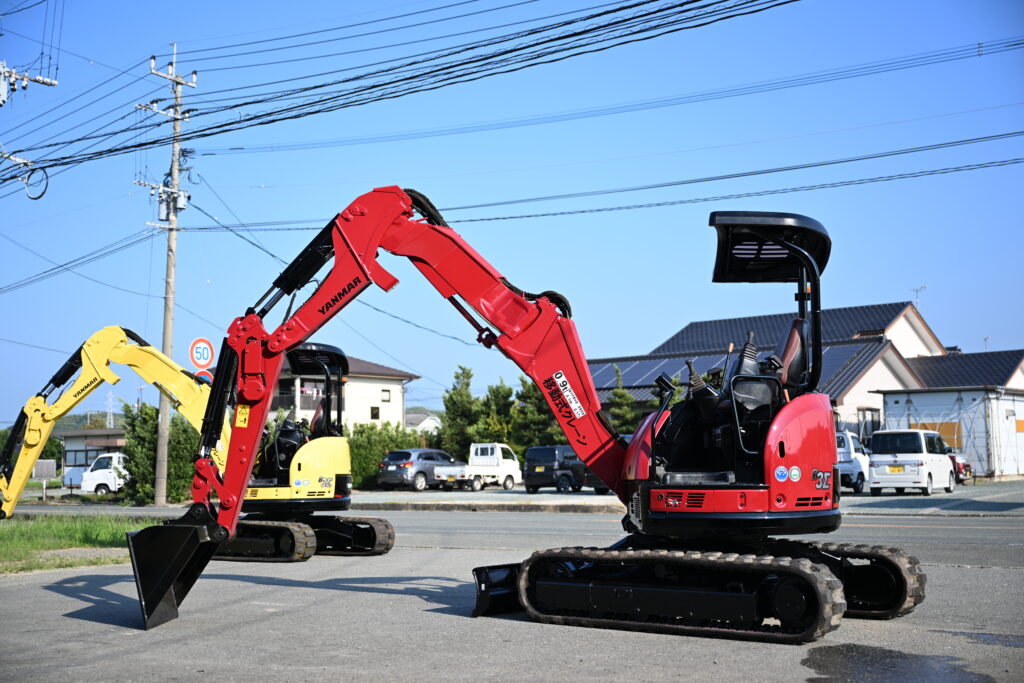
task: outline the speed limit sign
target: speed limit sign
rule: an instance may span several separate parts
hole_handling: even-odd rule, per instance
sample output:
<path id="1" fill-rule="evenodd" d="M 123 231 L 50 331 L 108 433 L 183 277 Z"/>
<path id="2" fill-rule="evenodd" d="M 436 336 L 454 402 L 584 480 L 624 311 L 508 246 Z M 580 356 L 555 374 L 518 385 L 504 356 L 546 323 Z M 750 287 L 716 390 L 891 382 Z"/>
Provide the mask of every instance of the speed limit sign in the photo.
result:
<path id="1" fill-rule="evenodd" d="M 189 356 L 194 366 L 201 370 L 211 367 L 214 361 L 214 351 L 212 343 L 207 338 L 197 338 L 191 342 L 189 349 Z"/>

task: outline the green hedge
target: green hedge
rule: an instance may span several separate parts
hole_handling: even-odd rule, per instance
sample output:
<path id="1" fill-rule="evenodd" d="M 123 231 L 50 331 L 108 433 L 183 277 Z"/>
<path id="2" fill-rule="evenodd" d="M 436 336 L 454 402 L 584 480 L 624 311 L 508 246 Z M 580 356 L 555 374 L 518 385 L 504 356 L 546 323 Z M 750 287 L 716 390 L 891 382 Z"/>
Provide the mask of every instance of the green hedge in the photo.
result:
<path id="1" fill-rule="evenodd" d="M 392 450 L 421 447 L 425 446 L 423 437 L 420 433 L 389 423 L 380 424 L 356 424 L 348 435 L 352 466 L 353 487 L 362 489 L 377 488 L 376 475 L 378 471 L 378 465 L 387 453 Z"/>

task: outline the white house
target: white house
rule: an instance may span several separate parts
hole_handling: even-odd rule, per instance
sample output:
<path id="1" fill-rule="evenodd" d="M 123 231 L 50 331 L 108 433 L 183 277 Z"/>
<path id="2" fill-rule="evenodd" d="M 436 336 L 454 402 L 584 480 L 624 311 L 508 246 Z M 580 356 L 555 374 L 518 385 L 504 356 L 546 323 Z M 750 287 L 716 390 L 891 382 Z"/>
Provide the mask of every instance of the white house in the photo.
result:
<path id="1" fill-rule="evenodd" d="M 1000 477 L 1024 475 L 1024 350 L 964 354 L 953 353 L 941 358 L 913 358 L 908 362 L 928 388 L 921 389 L 890 389 L 879 391 L 884 400 L 886 428 L 916 428 L 937 430 L 950 445 L 970 462 L 975 472 Z"/>
<path id="2" fill-rule="evenodd" d="M 976 472 L 998 476 L 1021 474 L 1024 427 L 1024 350 L 963 354 L 955 347 L 945 348 L 910 301 L 822 310 L 823 357 L 819 390 L 830 396 L 839 424 L 865 438 L 879 428 L 916 426 L 938 430 L 970 459 Z M 753 330 L 760 358 L 770 355 L 791 324 L 793 312 L 763 316 L 692 322 L 647 354 L 588 361 L 600 399 L 605 400 L 616 384 L 616 367 L 621 374 L 623 387 L 638 401 L 651 400 L 654 381 L 662 372 L 685 381 L 689 375 L 684 362 L 691 359 L 700 374 L 725 364 L 728 344 L 742 345 L 749 330 Z"/>
<path id="3" fill-rule="evenodd" d="M 322 363 L 327 365 L 332 377 L 347 374 L 339 386 L 336 381 L 332 381 L 332 397 L 341 396 L 342 422 L 350 429 L 355 423 L 383 423 L 404 424 L 405 412 L 405 384 L 419 377 L 413 374 L 346 355 L 337 347 L 316 343 L 305 343 L 287 354 L 272 404 L 272 418 L 276 409 L 295 410 L 296 419 L 311 421 L 325 395 L 326 379 Z M 333 403 L 330 418 L 335 419 L 338 404 Z M 339 365 L 347 357 L 347 370 Z"/>
<path id="4" fill-rule="evenodd" d="M 418 412 L 411 412 L 406 414 L 405 419 L 405 428 L 417 431 L 424 434 L 436 433 L 441 427 L 441 420 L 436 416 L 428 413 Z"/>

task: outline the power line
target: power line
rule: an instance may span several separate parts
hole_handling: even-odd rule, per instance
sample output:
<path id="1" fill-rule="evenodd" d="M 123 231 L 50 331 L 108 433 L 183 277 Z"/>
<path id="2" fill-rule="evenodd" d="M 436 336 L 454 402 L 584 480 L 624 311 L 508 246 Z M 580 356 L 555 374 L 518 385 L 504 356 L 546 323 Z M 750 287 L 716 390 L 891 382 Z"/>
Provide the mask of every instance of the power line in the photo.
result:
<path id="1" fill-rule="evenodd" d="M 498 201 L 442 208 L 445 212 L 575 198 L 599 196 L 672 187 L 718 181 L 850 163 L 955 147 L 1014 138 L 1024 135 L 1024 130 L 937 143 L 843 158 L 764 169 L 751 170 L 713 176 L 676 180 L 637 186 L 586 191 Z M 278 228 L 299 223 L 315 223 L 317 219 L 297 219 L 288 221 L 270 221 L 246 224 L 249 229 L 264 228 Z M 184 227 L 179 229 L 187 231 L 213 230 L 218 226 L 222 228 L 231 229 L 218 221 L 216 226 L 204 226 Z"/>
<path id="2" fill-rule="evenodd" d="M 68 354 L 72 353 L 69 351 L 27 343 L 5 338 L 0 338 L 0 342 L 2 342 L 32 348 L 49 351 L 62 354 Z"/>
<path id="3" fill-rule="evenodd" d="M 367 144 L 473 133 L 570 121 L 682 105 L 824 83 L 935 64 L 977 56 L 977 45 L 972 45 L 886 60 L 797 76 L 668 97 L 522 118 L 424 130 L 295 143 L 278 143 L 270 145 L 238 146 L 200 150 L 201 155 L 257 153 Z M 1024 48 L 1024 37 L 992 42 L 984 54 L 994 54 Z"/>
<path id="4" fill-rule="evenodd" d="M 454 224 L 539 218 L 652 208 L 686 204 L 746 198 L 859 185 L 983 169 L 1018 164 L 1024 162 L 1024 158 L 1010 159 L 899 174 L 787 188 L 717 196 L 611 207 L 552 212 L 523 215 L 480 218 L 449 221 Z"/>
<path id="5" fill-rule="evenodd" d="M 260 54 L 348 40 L 387 33 L 388 34 L 411 28 L 419 30 L 425 26 L 499 11 L 528 4 L 534 4 L 540 0 L 520 0 L 511 3 L 494 7 L 432 20 L 361 33 L 284 46 L 193 59 L 192 61 L 204 61 Z M 215 71 L 236 68 L 244 68 L 336 57 L 350 53 L 339 53 L 321 54 L 272 62 L 245 64 L 238 67 L 218 67 L 204 69 L 204 71 Z M 429 38 L 424 40 L 408 41 L 416 43 L 438 39 Z M 409 43 L 398 43 L 384 47 L 390 47 Z M 489 29 L 477 29 L 470 32 L 477 32 Z M 331 30 L 340 30 L 347 27 L 339 27 Z M 572 12 L 585 11 L 581 9 Z M 403 17 L 391 17 L 394 19 Z M 616 3 L 605 3 L 609 5 Z M 455 35 L 465 35 L 460 33 Z"/>
<path id="6" fill-rule="evenodd" d="M 697 0 L 690 0 L 626 17 L 617 17 L 556 35 L 547 35 L 536 40 L 478 56 L 466 57 L 460 53 L 451 53 L 458 59 L 432 67 L 422 67 L 402 76 L 315 100 L 250 115 L 242 122 L 233 120 L 196 129 L 186 137 L 191 140 L 236 130 L 338 110 L 342 108 L 395 98 L 563 60 L 628 44 L 652 39 L 660 36 L 778 7 L 797 0 L 743 0 L 724 8 L 716 7 L 702 13 L 695 12 L 718 4 L 724 0 L 712 0 L 706 5 L 691 9 L 680 16 L 661 16 L 670 10 L 692 4 Z M 166 137 L 149 141 L 51 160 L 47 168 L 121 154 L 138 148 L 166 144 Z M 590 19 L 624 9 L 620 8 L 534 30 L 527 34 L 536 34 L 569 24 Z M 261 103 L 254 101 L 223 108 L 219 111 Z M 511 39 L 507 37 L 487 41 L 491 44 Z M 348 81 L 375 76 L 372 72 Z M 407 69 L 418 65 L 414 62 L 405 65 Z M 522 31 L 512 37 L 523 37 Z M 8 182 L 14 177 L 0 179 Z"/>
<path id="7" fill-rule="evenodd" d="M 702 203 L 714 201 L 807 191 L 906 179 L 1012 165 L 1024 162 L 1024 157 L 1004 160 L 898 174 L 779 189 L 687 199 L 599 208 L 592 208 L 520 215 L 471 218 L 448 221 L 453 224 L 554 217 L 594 213 L 643 209 L 694 203 Z M 296 220 L 271 222 L 277 227 L 257 227 L 257 224 L 250 224 L 250 229 L 262 232 L 287 231 L 309 231 L 322 229 L 322 224 L 296 227 L 283 227 L 303 223 L 308 223 L 315 219 Z M 221 229 L 217 226 L 180 227 L 180 230 L 198 232 L 215 232 Z M 450 210 L 441 207 L 442 212 Z"/>
<path id="8" fill-rule="evenodd" d="M 405 13 L 384 18 L 312 31 L 293 34 L 271 38 L 207 48 L 179 51 L 178 55 L 194 54 L 238 47 L 245 47 L 250 45 L 263 44 L 299 37 L 314 35 L 367 25 L 375 24 L 437 11 L 463 5 L 476 3 L 480 0 L 462 0 L 462 1 L 418 11 Z M 156 56 L 161 57 L 169 56 L 168 52 Z"/>
<path id="9" fill-rule="evenodd" d="M 619 188 L 587 191 L 475 204 L 446 208 L 445 211 L 453 211 L 575 198 L 614 194 L 672 187 L 693 184 L 814 168 L 896 156 L 925 151 L 931 151 L 979 143 L 1008 139 L 1024 135 L 1024 130 L 1020 130 L 1001 134 L 965 139 L 843 158 L 826 161 L 822 161 L 698 178 Z"/>

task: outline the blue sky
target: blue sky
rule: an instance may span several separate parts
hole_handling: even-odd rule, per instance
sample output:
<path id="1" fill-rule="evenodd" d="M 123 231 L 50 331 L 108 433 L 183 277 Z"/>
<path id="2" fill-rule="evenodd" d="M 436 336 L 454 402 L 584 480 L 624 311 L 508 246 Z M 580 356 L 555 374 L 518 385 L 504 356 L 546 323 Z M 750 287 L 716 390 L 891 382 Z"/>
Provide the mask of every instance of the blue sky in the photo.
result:
<path id="1" fill-rule="evenodd" d="M 413 187 L 444 207 L 645 185 L 836 159 L 1024 130 L 1024 49 L 986 55 L 985 43 L 1024 35 L 1024 4 L 1010 0 L 804 0 L 748 16 L 527 70 L 334 112 L 189 142 L 195 184 L 185 183 L 196 205 L 228 224 L 307 219 L 323 224 L 357 196 L 380 184 Z M 1024 349 L 1024 325 L 1020 311 L 1024 166 L 1016 165 L 853 186 L 631 210 L 463 224 L 460 220 L 706 198 L 917 172 L 1024 157 L 1024 139 L 1014 138 L 844 164 L 643 191 L 447 212 L 446 217 L 472 246 L 522 289 L 567 294 L 588 357 L 645 354 L 689 321 L 783 312 L 794 307 L 789 287 L 711 284 L 715 232 L 706 223 L 712 210 L 789 211 L 813 216 L 827 226 L 835 243 L 821 291 L 827 308 L 909 300 L 921 285 L 920 310 L 944 344 L 978 350 Z M 450 2 L 387 1 L 375 4 L 307 3 L 289 14 L 281 3 L 178 3 L 173 14 L 158 3 L 116 2 L 64 6 L 57 88 L 33 85 L 0 108 L 0 141 L 8 151 L 78 136 L 121 115 L 133 124 L 132 104 L 169 94 L 164 80 L 148 75 L 148 63 L 120 72 L 177 42 L 180 50 L 198 50 L 422 12 Z M 88 334 L 117 323 L 160 345 L 165 241 L 159 236 L 93 263 L 0 295 L 0 424 L 9 421 Z M 120 239 L 145 229 L 157 211 L 146 190 L 132 184 L 141 169 L 158 181 L 169 164 L 168 147 L 86 163 L 53 177 L 44 198 L 32 202 L 12 183 L 0 192 L 0 288 L 18 281 Z M 340 346 L 351 355 L 423 376 L 408 386 L 407 403 L 437 406 L 457 364 L 473 367 L 476 393 L 500 379 L 517 385 L 518 370 L 497 352 L 472 344 L 473 332 L 406 261 L 384 254 L 380 261 L 402 281 L 390 294 L 371 288 L 360 300 L 469 344 L 411 326 L 360 304 L 350 305 L 313 339 Z M 439 37 L 599 4 L 564 0 L 543 0 L 431 25 L 422 22 L 515 3 L 484 0 L 371 25 L 382 33 L 292 51 L 199 61 L 228 51 L 182 54 L 178 72 L 199 71 L 197 90 L 187 93 L 201 111 L 204 92 L 367 64 L 457 42 Z M 174 358 L 186 365 L 188 343 L 198 335 L 218 340 L 229 323 L 264 292 L 281 269 L 280 263 L 229 232 L 183 232 L 178 239 L 177 302 L 186 308 L 176 314 Z M 277 146 L 427 131 L 603 108 L 788 78 L 978 43 L 981 56 L 832 82 L 597 117 L 473 133 L 243 154 L 223 153 L 230 147 Z M 18 67 L 39 57 L 46 12 L 60 7 L 54 0 L 2 19 L 1 59 Z M 312 230 L 243 233 L 288 262 L 313 236 Z M 141 382 L 126 369 L 114 400 L 135 401 Z M 351 55 L 259 66 L 255 62 L 344 51 Z M 192 207 L 181 214 L 182 227 L 208 226 L 213 221 Z M 101 388 L 82 408 L 103 410 L 108 391 Z M 25 3 L 1 0 L 0 14 Z M 268 324 L 279 323 L 283 306 L 269 315 Z M 305 40 L 350 34 L 338 30 Z M 74 104 L 50 111 L 82 92 Z"/>

